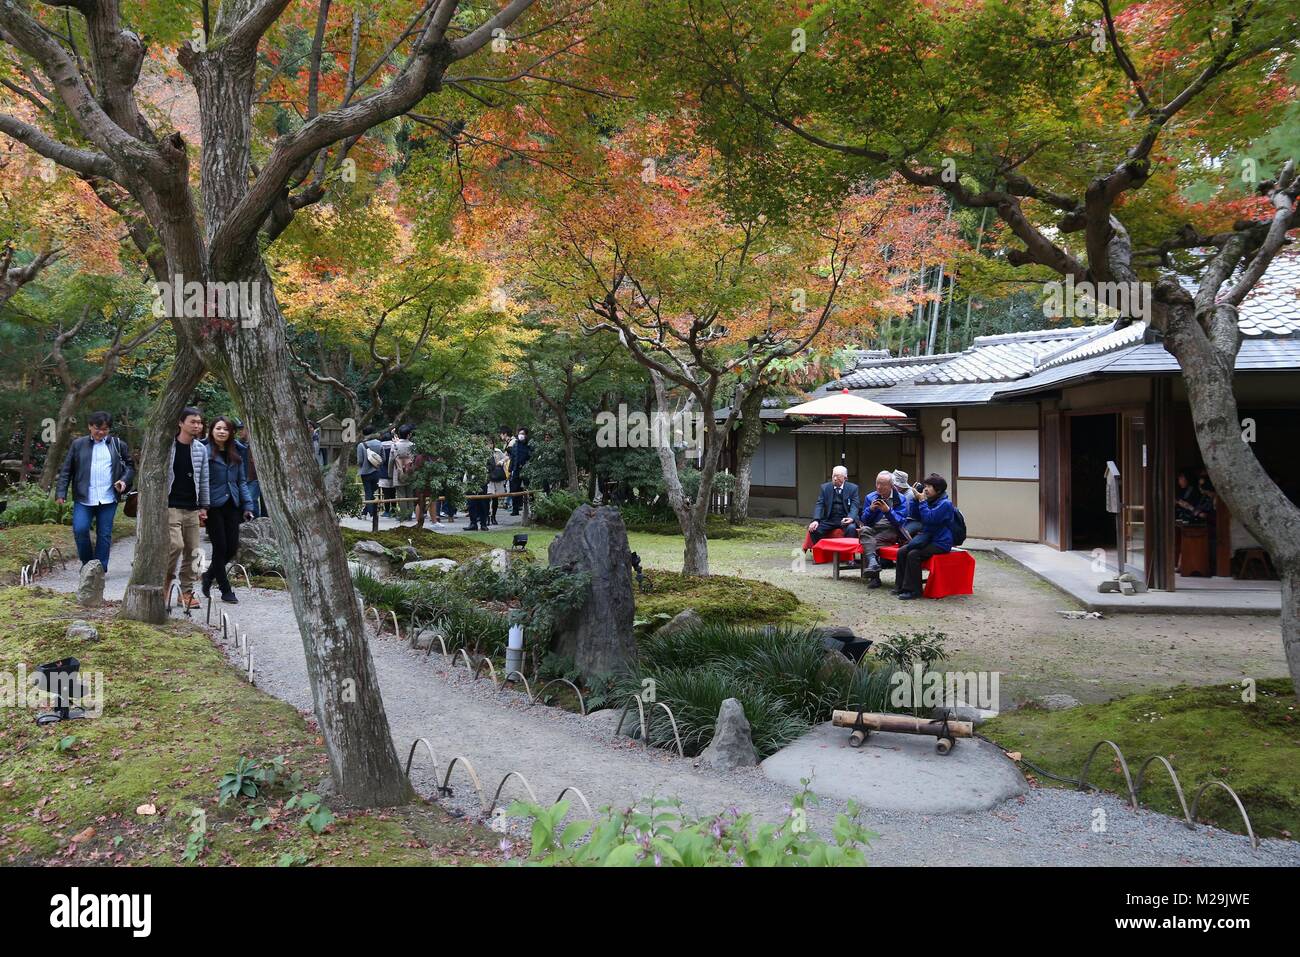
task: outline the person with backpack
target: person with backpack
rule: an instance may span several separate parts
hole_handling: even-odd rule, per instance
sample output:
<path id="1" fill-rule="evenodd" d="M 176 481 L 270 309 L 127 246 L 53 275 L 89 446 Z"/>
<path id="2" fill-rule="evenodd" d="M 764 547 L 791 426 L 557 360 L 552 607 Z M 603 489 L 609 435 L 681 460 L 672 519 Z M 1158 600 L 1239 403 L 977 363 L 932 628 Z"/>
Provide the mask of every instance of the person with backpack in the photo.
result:
<path id="1" fill-rule="evenodd" d="M 860 514 L 858 523 L 859 537 L 866 563 L 864 573 L 867 579 L 867 588 L 880 588 L 880 566 L 877 552 L 880 545 L 894 545 L 906 543 L 909 536 L 905 529 L 909 508 L 908 500 L 894 488 L 894 472 L 887 470 L 878 473 L 875 480 L 875 491 L 868 494 Z"/>
<path id="2" fill-rule="evenodd" d="M 499 445 L 492 448 L 488 465 L 488 476 L 487 493 L 495 495 L 505 495 L 508 490 L 508 479 L 509 457 L 505 450 L 508 445 L 509 431 L 503 427 L 500 431 L 501 441 Z M 500 499 L 492 498 L 490 509 L 490 525 L 498 525 L 497 515 Z"/>
<path id="3" fill-rule="evenodd" d="M 394 499 L 411 498 L 410 491 L 411 482 L 416 466 L 414 444 L 411 438 L 415 427 L 407 423 L 398 428 L 389 454 L 389 474 Z M 405 502 L 399 502 L 396 507 L 399 521 L 403 521 L 410 515 L 410 505 Z"/>
<path id="4" fill-rule="evenodd" d="M 379 483 L 381 476 L 380 469 L 384 462 L 383 451 L 383 443 L 378 439 L 373 437 L 358 443 L 356 447 L 356 457 L 359 476 L 362 482 L 364 499 L 371 504 L 364 505 L 362 512 L 363 516 L 373 516 L 379 507 L 377 503 Z"/>
<path id="5" fill-rule="evenodd" d="M 949 552 L 954 544 L 954 529 L 957 523 L 957 511 L 946 493 L 948 483 L 940 476 L 933 473 L 915 487 L 919 496 L 910 503 L 909 514 L 911 518 L 920 521 L 923 531 L 899 549 L 897 557 L 897 586 L 895 591 L 900 601 L 918 598 L 922 589 L 922 563 L 931 556 Z M 964 521 L 960 536 L 964 541 Z"/>
<path id="6" fill-rule="evenodd" d="M 73 534 L 81 565 L 96 558 L 107 572 L 112 542 L 112 530 L 118 502 L 125 499 L 135 473 L 129 449 L 123 440 L 110 434 L 113 419 L 108 412 L 99 411 L 88 418 L 88 435 L 73 440 L 58 476 L 55 499 L 61 506 L 66 500 L 71 486 L 73 502 Z M 96 529 L 95 546 L 91 547 L 90 528 L 93 523 Z"/>

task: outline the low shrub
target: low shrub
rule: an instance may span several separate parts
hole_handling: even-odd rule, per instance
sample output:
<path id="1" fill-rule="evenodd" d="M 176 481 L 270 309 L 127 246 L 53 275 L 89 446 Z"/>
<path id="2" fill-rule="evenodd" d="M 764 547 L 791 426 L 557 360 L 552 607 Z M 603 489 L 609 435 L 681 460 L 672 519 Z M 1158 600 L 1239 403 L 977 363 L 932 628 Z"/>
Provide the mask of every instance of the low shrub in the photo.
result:
<path id="1" fill-rule="evenodd" d="M 546 493 L 538 493 L 531 497 L 530 509 L 533 519 L 537 524 L 548 527 L 563 528 L 567 523 L 573 512 L 580 506 L 587 503 L 587 499 L 563 489 L 559 489 Z"/>
<path id="2" fill-rule="evenodd" d="M 897 711 L 890 702 L 894 664 L 868 657 L 858 666 L 824 646 L 817 630 L 785 626 L 745 627 L 706 621 L 702 625 L 670 635 L 651 634 L 640 641 L 637 671 L 623 678 L 618 689 L 620 700 L 652 688 L 655 701 L 662 701 L 673 711 L 686 753 L 697 754 L 710 742 L 719 709 L 725 698 L 737 698 L 744 708 L 758 755 L 766 757 L 816 724 L 829 719 L 834 709 L 851 707 L 866 711 Z M 648 707 L 646 713 L 648 742 L 663 747 L 673 747 L 672 727 L 664 710 Z"/>
<path id="3" fill-rule="evenodd" d="M 551 566 L 511 559 L 502 572 L 489 561 L 475 561 L 455 570 L 454 579 L 469 597 L 481 601 L 518 602 L 509 615 L 511 622 L 524 625 L 528 642 L 546 648 L 558 627 L 584 604 L 590 592 L 591 574 L 562 566 Z"/>
<path id="4" fill-rule="evenodd" d="M 70 500 L 59 506 L 50 494 L 34 484 L 23 484 L 2 494 L 7 504 L 6 510 L 0 514 L 0 527 L 49 524 L 71 525 L 73 506 Z"/>
<path id="5" fill-rule="evenodd" d="M 507 814 L 533 819 L 529 863 L 541 865 L 573 864 L 580 866 L 747 866 L 751 867 L 865 865 L 865 850 L 878 835 L 862 825 L 860 808 L 850 801 L 846 812 L 838 815 L 833 829 L 834 844 L 808 829 L 806 805 L 817 800 L 805 787 L 791 801 L 787 820 L 754 826 L 753 817 L 735 809 L 702 818 L 686 813 L 680 801 L 659 799 L 646 802 L 648 810 L 602 808 L 600 819 L 576 821 L 563 825 L 571 804 L 564 800 L 550 807 L 514 801 Z M 509 854 L 509 840 L 502 843 Z"/>
<path id="6" fill-rule="evenodd" d="M 378 532 L 348 528 L 341 529 L 345 546 L 349 552 L 360 541 L 375 541 L 387 548 L 400 553 L 409 543 L 419 554 L 421 559 L 448 558 L 462 563 L 491 551 L 491 546 L 485 542 L 460 534 L 449 534 L 412 527 L 382 530 Z"/>
<path id="7" fill-rule="evenodd" d="M 465 646 L 496 657 L 503 654 L 507 646 L 509 622 L 505 615 L 480 606 L 452 583 L 393 579 L 382 580 L 365 573 L 358 573 L 352 579 L 366 602 L 384 611 L 395 611 L 399 619 L 416 620 L 425 624 L 439 624 L 449 651 Z"/>

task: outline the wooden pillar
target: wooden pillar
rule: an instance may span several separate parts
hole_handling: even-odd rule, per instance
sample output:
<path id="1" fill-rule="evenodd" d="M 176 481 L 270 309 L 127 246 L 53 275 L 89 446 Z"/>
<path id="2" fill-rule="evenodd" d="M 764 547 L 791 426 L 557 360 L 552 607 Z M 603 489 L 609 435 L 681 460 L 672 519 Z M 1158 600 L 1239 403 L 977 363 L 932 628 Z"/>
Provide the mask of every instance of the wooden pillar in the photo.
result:
<path id="1" fill-rule="evenodd" d="M 1175 548 L 1174 500 L 1176 481 L 1174 458 L 1174 409 L 1172 401 L 1172 377 L 1162 376 L 1153 380 L 1150 425 L 1148 436 L 1152 459 L 1150 474 L 1150 491 L 1146 513 L 1148 548 L 1146 572 L 1148 587 L 1169 590 L 1175 590 L 1175 567 L 1177 559 Z"/>

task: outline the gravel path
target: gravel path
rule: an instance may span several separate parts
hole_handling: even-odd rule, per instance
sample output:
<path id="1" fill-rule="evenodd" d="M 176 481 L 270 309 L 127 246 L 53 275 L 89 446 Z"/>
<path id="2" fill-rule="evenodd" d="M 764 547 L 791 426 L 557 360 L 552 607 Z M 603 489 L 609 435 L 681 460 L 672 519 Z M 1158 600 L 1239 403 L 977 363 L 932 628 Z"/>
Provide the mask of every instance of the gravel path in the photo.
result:
<path id="1" fill-rule="evenodd" d="M 647 795 L 675 796 L 696 813 L 711 813 L 733 806 L 773 821 L 787 813 L 790 790 L 767 780 L 757 768 L 725 774 L 696 769 L 690 761 L 628 741 L 610 742 L 609 732 L 572 713 L 539 705 L 529 708 L 523 693 L 497 692 L 488 679 L 472 680 L 464 668 L 452 669 L 437 651 L 428 656 L 389 636 L 370 643 L 395 743 L 402 758 L 418 736 L 429 740 L 442 768 L 456 754 L 470 759 L 489 798 L 507 771 L 522 772 L 545 803 L 567 786 L 579 787 L 593 806 L 626 806 Z M 868 852 L 871 863 L 898 865 L 1253 865 L 1300 866 L 1300 843 L 1268 840 L 1255 852 L 1245 837 L 1205 827 L 1190 831 L 1173 819 L 1154 812 L 1135 813 L 1113 796 L 1034 788 L 1029 794 L 982 813 L 936 816 L 870 811 L 863 818 L 880 836 Z M 212 605 L 228 612 L 250 638 L 257 686 L 307 712 L 312 707 L 301 640 L 287 594 L 240 587 L 238 606 Z M 117 601 L 123 594 L 134 549 L 133 538 L 116 543 L 105 596 Z M 450 809 L 473 814 L 481 813 L 468 778 L 458 768 L 453 774 L 454 797 L 442 800 Z M 809 825 L 824 834 L 844 806 L 826 799 L 808 812 Z M 422 794 L 434 794 L 435 784 L 428 757 L 420 749 L 411 777 Z M 65 591 L 76 590 L 76 572 L 71 568 L 42 576 L 41 585 Z M 514 778 L 505 785 L 505 798 L 527 796 Z M 1106 833 L 1091 830 L 1097 808 L 1105 810 Z"/>

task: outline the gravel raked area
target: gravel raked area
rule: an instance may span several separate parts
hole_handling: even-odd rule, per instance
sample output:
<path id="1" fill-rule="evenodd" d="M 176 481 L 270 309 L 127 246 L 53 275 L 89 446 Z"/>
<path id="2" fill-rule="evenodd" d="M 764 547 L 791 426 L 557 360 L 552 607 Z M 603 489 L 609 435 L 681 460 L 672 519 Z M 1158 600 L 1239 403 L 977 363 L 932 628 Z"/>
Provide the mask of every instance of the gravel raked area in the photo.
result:
<path id="1" fill-rule="evenodd" d="M 524 775 L 544 803 L 553 800 L 566 785 L 579 787 L 593 806 L 627 806 L 646 796 L 678 797 L 689 810 L 704 814 L 734 807 L 770 821 L 788 815 L 790 790 L 766 779 L 758 768 L 723 774 L 695 768 L 692 761 L 624 739 L 616 743 L 579 715 L 538 704 L 530 708 L 522 692 L 498 691 L 486 676 L 476 681 L 464 668 L 454 668 L 436 651 L 427 656 L 390 636 L 369 641 L 395 743 L 403 760 L 416 738 L 428 739 L 443 770 L 454 755 L 464 756 L 474 765 L 489 801 L 502 778 L 512 769 Z M 863 820 L 880 835 L 867 856 L 872 864 L 915 865 L 1165 865 L 1169 866 L 1300 865 L 1300 843 L 1268 840 L 1255 852 L 1245 837 L 1203 826 L 1192 832 L 1174 819 L 1151 811 L 1134 812 L 1113 796 L 1040 788 L 986 812 L 936 816 L 866 811 Z M 256 685 L 309 714 L 312 706 L 301 639 L 288 596 L 282 592 L 238 587 L 239 606 L 213 605 L 232 615 L 252 642 Z M 117 542 L 105 594 L 111 600 L 121 599 L 128 576 L 135 540 Z M 477 815 L 482 812 L 468 777 L 458 768 L 451 779 L 454 795 L 439 802 L 453 811 Z M 844 804 L 826 799 L 808 811 L 809 826 L 825 834 Z M 428 756 L 419 749 L 411 777 L 421 794 L 435 795 L 436 787 Z M 77 576 L 72 567 L 43 576 L 40 585 L 75 592 Z M 514 778 L 506 784 L 502 800 L 527 796 Z M 1093 832 L 1098 808 L 1105 812 L 1105 832 Z"/>

